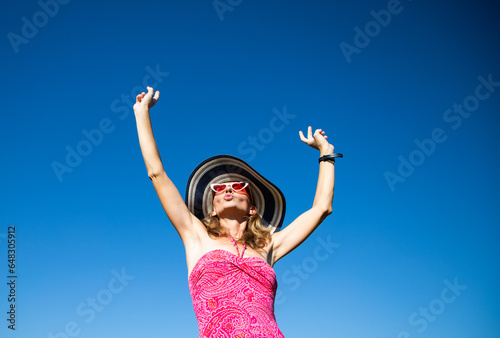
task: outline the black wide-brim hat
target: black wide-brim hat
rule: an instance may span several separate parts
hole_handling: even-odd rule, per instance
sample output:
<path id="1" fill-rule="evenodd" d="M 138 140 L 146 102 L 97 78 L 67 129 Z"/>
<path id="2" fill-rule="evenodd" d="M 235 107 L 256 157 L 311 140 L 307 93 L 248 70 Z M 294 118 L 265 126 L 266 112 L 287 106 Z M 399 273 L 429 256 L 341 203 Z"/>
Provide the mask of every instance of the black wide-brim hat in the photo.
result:
<path id="1" fill-rule="evenodd" d="M 271 228 L 272 232 L 280 230 L 285 216 L 286 204 L 283 193 L 273 184 L 260 174 L 248 164 L 239 158 L 229 155 L 218 155 L 207 159 L 201 163 L 194 169 L 189 178 L 187 183 L 185 199 L 188 208 L 195 216 L 201 220 L 205 218 L 212 210 L 212 193 L 210 185 L 216 183 L 220 183 L 230 181 L 245 181 L 249 182 L 250 187 L 257 211 L 261 217 L 264 225 Z"/>

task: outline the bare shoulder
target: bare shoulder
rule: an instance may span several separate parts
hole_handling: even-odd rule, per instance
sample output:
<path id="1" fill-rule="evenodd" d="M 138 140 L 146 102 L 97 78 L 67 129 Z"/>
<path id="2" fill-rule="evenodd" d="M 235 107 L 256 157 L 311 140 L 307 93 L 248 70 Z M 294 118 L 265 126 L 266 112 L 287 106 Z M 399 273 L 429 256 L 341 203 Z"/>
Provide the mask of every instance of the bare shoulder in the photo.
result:
<path id="1" fill-rule="evenodd" d="M 275 237 L 276 233 L 272 233 L 274 234 L 271 234 L 270 238 L 267 244 L 263 249 L 263 252 L 264 250 L 266 256 L 266 260 L 269 265 L 273 267 L 276 262 L 274 253 L 275 253 L 274 247 L 275 243 Z"/>
<path id="2" fill-rule="evenodd" d="M 186 256 L 186 260 L 188 271 L 191 271 L 194 266 L 201 256 L 210 250 L 211 239 L 204 225 L 201 221 L 194 217 L 193 218 L 193 230 L 189 236 L 182 238 L 183 243 L 185 248 Z"/>
<path id="3" fill-rule="evenodd" d="M 283 239 L 283 235 L 282 231 L 278 232 L 275 232 L 271 235 L 271 239 L 267 246 L 268 248 L 269 258 L 272 262 L 271 266 L 274 266 L 275 263 L 285 255 L 280 255 L 280 244 L 282 243 Z"/>

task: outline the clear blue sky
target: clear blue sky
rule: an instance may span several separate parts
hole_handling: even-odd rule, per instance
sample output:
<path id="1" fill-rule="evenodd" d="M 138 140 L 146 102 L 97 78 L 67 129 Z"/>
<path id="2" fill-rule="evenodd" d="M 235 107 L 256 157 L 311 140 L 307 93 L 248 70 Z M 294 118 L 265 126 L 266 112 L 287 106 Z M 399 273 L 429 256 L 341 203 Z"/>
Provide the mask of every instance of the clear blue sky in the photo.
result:
<path id="1" fill-rule="evenodd" d="M 496 1 L 264 1 L 232 0 L 208 1 L 20 1 L 10 4 L 0 13 L 2 81 L 0 251 L 0 336 L 5 337 L 118 337 L 196 337 L 199 331 L 189 295 L 183 245 L 161 207 L 145 169 L 139 147 L 130 100 L 146 83 L 161 91 L 161 100 L 152 112 L 154 131 L 166 170 L 183 195 L 191 169 L 207 157 L 225 153 L 241 157 L 281 188 L 287 199 L 286 225 L 312 205 L 318 168 L 317 152 L 301 143 L 297 132 L 310 126 L 326 130 L 334 146 L 346 156 L 337 162 L 334 212 L 303 245 L 275 265 L 278 278 L 277 321 L 286 338 L 318 337 L 393 338 L 411 337 L 496 338 L 500 335 L 499 216 L 499 180 L 500 61 L 498 9 Z M 8 330 L 7 233 L 10 225 L 16 226 L 16 331 Z"/>

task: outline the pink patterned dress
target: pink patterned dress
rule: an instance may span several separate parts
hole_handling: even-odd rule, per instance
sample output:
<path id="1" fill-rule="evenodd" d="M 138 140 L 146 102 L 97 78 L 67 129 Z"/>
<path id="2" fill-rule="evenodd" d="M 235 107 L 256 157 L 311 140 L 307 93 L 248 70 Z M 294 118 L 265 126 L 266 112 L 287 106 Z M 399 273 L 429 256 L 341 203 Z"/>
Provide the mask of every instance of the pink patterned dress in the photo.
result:
<path id="1" fill-rule="evenodd" d="M 243 257 L 246 248 L 245 244 L 241 254 L 235 241 L 231 238 L 239 255 L 223 250 L 214 250 L 207 253 L 199 259 L 189 276 L 189 287 L 199 325 L 200 337 L 235 338 L 285 338 L 277 326 L 274 314 L 274 302 L 277 285 L 276 277 L 273 268 L 259 257 Z"/>

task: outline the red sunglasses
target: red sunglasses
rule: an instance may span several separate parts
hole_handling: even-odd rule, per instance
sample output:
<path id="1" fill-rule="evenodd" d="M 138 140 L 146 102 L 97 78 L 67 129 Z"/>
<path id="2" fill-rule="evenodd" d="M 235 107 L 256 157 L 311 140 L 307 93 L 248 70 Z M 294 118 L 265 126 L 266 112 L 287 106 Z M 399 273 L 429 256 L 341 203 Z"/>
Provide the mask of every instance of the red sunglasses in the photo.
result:
<path id="1" fill-rule="evenodd" d="M 248 196 L 250 200 L 251 203 L 254 204 L 254 202 L 252 194 L 250 189 L 249 182 L 236 182 L 232 183 L 228 183 L 212 184 L 210 186 L 212 190 L 215 194 L 221 194 L 225 192 L 227 188 L 227 187 L 231 187 L 232 191 L 238 193 L 244 194 Z"/>
<path id="2" fill-rule="evenodd" d="M 215 194 L 220 194 L 226 191 L 227 187 L 231 187 L 232 191 L 240 193 L 244 193 L 248 195 L 250 195 L 249 194 L 246 188 L 248 187 L 249 183 L 247 182 L 235 182 L 233 183 L 227 183 L 211 184 L 210 186 L 213 192 L 217 193 Z"/>

